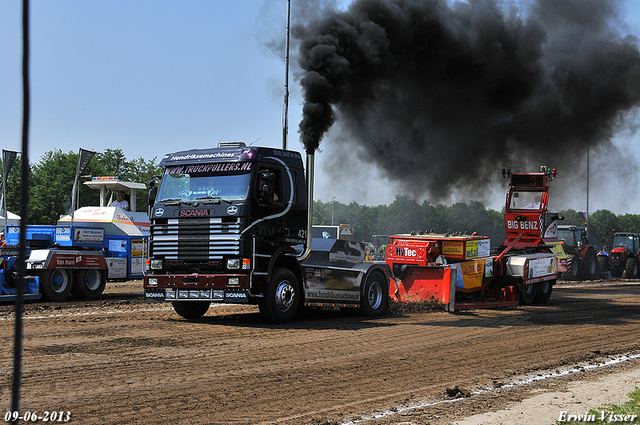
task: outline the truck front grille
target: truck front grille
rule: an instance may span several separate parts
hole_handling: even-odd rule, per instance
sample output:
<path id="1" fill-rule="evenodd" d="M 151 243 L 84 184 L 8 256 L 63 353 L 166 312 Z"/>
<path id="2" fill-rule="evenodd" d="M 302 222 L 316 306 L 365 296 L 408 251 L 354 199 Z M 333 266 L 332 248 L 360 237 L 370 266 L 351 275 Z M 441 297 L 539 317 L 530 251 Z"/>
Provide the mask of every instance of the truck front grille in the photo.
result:
<path id="1" fill-rule="evenodd" d="M 224 255 L 239 255 L 240 249 L 240 234 L 242 225 L 240 219 L 236 218 L 231 221 L 225 221 L 221 218 L 191 219 L 187 218 L 182 219 L 156 219 L 151 227 L 151 255 L 155 258 L 190 260 L 211 260 L 222 259 Z"/>

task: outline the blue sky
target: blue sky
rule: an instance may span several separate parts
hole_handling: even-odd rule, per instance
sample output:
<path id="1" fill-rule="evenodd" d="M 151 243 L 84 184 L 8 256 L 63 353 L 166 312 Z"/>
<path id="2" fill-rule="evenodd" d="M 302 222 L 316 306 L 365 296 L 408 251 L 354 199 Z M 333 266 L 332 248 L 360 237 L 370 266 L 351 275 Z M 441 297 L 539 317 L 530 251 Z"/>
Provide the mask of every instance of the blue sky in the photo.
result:
<path id="1" fill-rule="evenodd" d="M 209 146 L 221 139 L 280 143 L 281 133 L 284 68 L 280 58 L 263 46 L 260 39 L 269 23 L 262 0 L 222 0 L 190 2 L 156 1 L 35 1 L 31 1 L 31 71 L 32 111 L 30 156 L 33 162 L 45 152 L 54 148 L 75 152 L 80 147 L 90 149 L 121 148 L 128 157 L 160 157 L 170 150 Z M 20 60 L 21 56 L 20 1 L 10 1 L 0 5 L 1 80 L 0 91 L 0 134 L 3 148 L 19 150 L 21 122 L 21 91 Z M 281 24 L 284 29 L 286 2 L 282 6 Z"/>
<path id="2" fill-rule="evenodd" d="M 60 149 L 65 152 L 77 152 L 79 147 L 101 151 L 107 148 L 121 148 L 129 159 L 161 157 L 171 151 L 215 146 L 221 140 L 237 140 L 270 146 L 281 146 L 284 73 L 283 54 L 267 47 L 266 43 L 275 40 L 285 41 L 286 0 L 194 0 L 190 1 L 148 0 L 31 0 L 31 96 L 30 159 L 36 163 L 45 151 Z M 0 148 L 20 151 L 22 118 L 21 45 L 21 1 L 7 0 L 0 3 Z M 358 177 L 349 182 L 335 181 L 323 171 L 334 154 L 350 155 L 322 145 L 317 160 L 316 198 L 329 202 L 334 194 L 339 202 L 355 201 L 375 205 L 392 202 L 400 188 L 377 177 L 377 171 L 370 165 L 357 164 Z M 298 85 L 292 77 L 290 81 L 289 148 L 302 151 L 297 135 L 302 99 Z M 640 34 L 640 3 L 630 0 L 622 3 L 627 27 L 622 31 Z M 592 201 L 592 209 L 606 208 L 623 212 L 640 213 L 640 201 L 617 208 Z M 494 209 L 501 209 L 504 188 L 500 188 Z M 635 156 L 640 159 L 640 144 L 634 135 Z M 296 52 L 292 49 L 291 60 L 295 62 Z"/>

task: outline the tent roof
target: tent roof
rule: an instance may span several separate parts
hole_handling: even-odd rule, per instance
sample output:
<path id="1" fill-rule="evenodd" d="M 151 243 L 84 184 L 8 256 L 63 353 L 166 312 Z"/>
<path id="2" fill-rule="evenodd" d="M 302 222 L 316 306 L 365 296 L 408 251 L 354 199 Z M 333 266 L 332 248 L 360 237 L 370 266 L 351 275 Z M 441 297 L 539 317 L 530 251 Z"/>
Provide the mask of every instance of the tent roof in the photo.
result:
<path id="1" fill-rule="evenodd" d="M 93 189 L 99 189 L 104 187 L 107 190 L 121 190 L 142 189 L 142 190 L 146 189 L 146 185 L 143 183 L 126 182 L 115 180 L 91 180 L 83 183 Z"/>
<path id="2" fill-rule="evenodd" d="M 19 220 L 21 218 L 18 215 L 11 212 L 7 211 L 7 219 L 15 219 Z M 4 215 L 3 217 L 1 214 L 0 212 L 0 219 L 4 219 Z"/>

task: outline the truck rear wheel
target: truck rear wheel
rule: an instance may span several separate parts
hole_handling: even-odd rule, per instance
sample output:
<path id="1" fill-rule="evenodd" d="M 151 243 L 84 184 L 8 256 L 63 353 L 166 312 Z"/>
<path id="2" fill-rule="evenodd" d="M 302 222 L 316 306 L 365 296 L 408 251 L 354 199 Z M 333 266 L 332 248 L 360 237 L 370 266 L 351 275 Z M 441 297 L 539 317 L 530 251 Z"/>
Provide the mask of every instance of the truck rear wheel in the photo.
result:
<path id="1" fill-rule="evenodd" d="M 595 252 L 590 248 L 584 258 L 583 267 L 583 275 L 586 280 L 593 280 L 597 278 L 598 274 L 598 266 L 596 257 Z"/>
<path id="2" fill-rule="evenodd" d="M 563 279 L 568 280 L 577 280 L 580 271 L 579 264 L 579 259 L 577 255 L 573 254 L 569 254 L 567 257 L 567 271 L 563 273 Z"/>
<path id="3" fill-rule="evenodd" d="M 638 268 L 637 264 L 637 260 L 634 258 L 628 258 L 625 264 L 624 277 L 628 279 L 633 279 L 637 277 Z"/>
<path id="4" fill-rule="evenodd" d="M 534 300 L 534 304 L 546 304 L 550 298 L 552 290 L 553 285 L 556 281 L 545 281 L 537 284 L 536 293 Z"/>
<path id="5" fill-rule="evenodd" d="M 72 293 L 74 297 L 85 299 L 92 298 L 96 298 L 103 294 L 106 284 L 106 271 L 95 269 L 91 269 L 87 270 L 79 270 L 74 273 L 74 283 L 72 289 Z"/>
<path id="6" fill-rule="evenodd" d="M 210 305 L 210 301 L 174 301 L 172 303 L 173 307 L 177 314 L 187 319 L 198 319 L 202 317 L 208 310 Z"/>
<path id="7" fill-rule="evenodd" d="M 40 288 L 43 298 L 50 301 L 62 301 L 68 298 L 72 288 L 72 284 L 69 271 L 65 269 L 54 269 L 50 270 L 46 270 L 39 278 Z"/>
<path id="8" fill-rule="evenodd" d="M 263 317 L 272 322 L 277 323 L 286 323 L 292 320 L 298 308 L 301 299 L 298 281 L 294 273 L 287 269 L 279 268 L 274 271 L 272 278 L 268 285 L 263 297 L 259 301 L 259 310 Z"/>
<path id="9" fill-rule="evenodd" d="M 521 284 L 517 286 L 519 291 L 520 299 L 519 303 L 523 305 L 529 305 L 533 303 L 535 299 L 537 292 L 537 286 L 534 284 Z"/>
<path id="10" fill-rule="evenodd" d="M 388 280 L 382 272 L 377 271 L 373 271 L 367 278 L 363 288 L 362 297 L 362 311 L 368 316 L 375 316 L 383 314 L 387 308 L 389 295 Z"/>

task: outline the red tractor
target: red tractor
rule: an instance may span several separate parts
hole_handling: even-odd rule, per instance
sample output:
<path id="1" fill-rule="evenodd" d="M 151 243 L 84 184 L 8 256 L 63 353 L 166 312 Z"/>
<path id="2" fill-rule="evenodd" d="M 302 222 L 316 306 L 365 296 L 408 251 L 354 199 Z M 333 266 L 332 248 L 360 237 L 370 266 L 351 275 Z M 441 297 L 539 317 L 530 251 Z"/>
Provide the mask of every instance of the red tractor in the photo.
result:
<path id="1" fill-rule="evenodd" d="M 603 271 L 598 269 L 597 252 L 595 248 L 588 243 L 586 227 L 582 226 L 566 225 L 558 225 L 557 236 L 561 243 L 567 255 L 567 271 L 562 274 L 562 278 L 566 280 L 592 280 L 597 278 Z"/>
<path id="2" fill-rule="evenodd" d="M 640 253 L 640 234 L 628 232 L 614 232 L 610 252 L 602 251 L 598 256 L 599 269 L 610 271 L 612 277 L 623 277 L 629 279 L 634 279 L 638 277 L 638 264 Z"/>

